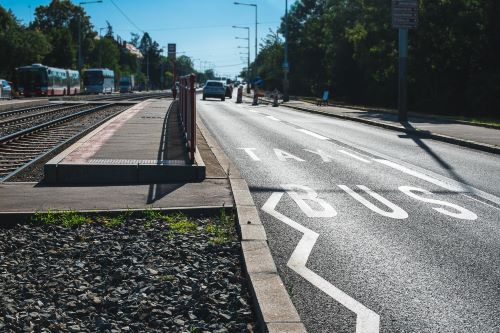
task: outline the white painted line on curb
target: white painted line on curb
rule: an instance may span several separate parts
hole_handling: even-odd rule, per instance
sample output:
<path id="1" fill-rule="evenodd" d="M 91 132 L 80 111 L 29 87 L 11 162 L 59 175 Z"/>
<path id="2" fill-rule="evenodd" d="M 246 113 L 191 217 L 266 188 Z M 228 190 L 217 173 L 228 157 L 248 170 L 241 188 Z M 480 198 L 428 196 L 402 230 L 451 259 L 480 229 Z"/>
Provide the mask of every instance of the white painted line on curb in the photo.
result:
<path id="1" fill-rule="evenodd" d="M 319 235 L 315 232 L 303 226 L 280 213 L 275 210 L 277 205 L 284 193 L 282 192 L 274 192 L 263 206 L 262 210 L 291 227 L 304 234 L 291 256 L 287 264 L 294 271 L 319 289 L 356 314 L 356 333 L 379 333 L 380 316 L 354 299 L 311 270 L 306 267 L 307 261 Z"/>
<path id="2" fill-rule="evenodd" d="M 325 137 L 313 132 L 309 131 L 305 129 L 295 129 L 303 133 L 319 139 L 322 140 L 329 140 L 329 138 Z"/>
<path id="3" fill-rule="evenodd" d="M 268 118 L 274 121 L 280 122 L 282 121 L 272 116 L 265 116 Z"/>
<path id="4" fill-rule="evenodd" d="M 365 163 L 369 164 L 372 162 L 368 160 L 354 154 L 344 150 L 337 150 L 340 152 L 344 154 L 354 158 Z"/>

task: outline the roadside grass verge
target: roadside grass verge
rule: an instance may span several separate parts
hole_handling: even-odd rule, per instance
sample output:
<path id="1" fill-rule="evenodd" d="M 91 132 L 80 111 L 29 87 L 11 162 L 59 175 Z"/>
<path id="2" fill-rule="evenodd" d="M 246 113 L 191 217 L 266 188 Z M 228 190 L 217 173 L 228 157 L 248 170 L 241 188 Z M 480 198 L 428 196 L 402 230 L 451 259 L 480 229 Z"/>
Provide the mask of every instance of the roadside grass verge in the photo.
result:
<path id="1" fill-rule="evenodd" d="M 140 212 L 125 212 L 117 215 L 113 214 L 105 214 L 81 213 L 74 211 L 65 211 L 49 210 L 45 212 L 39 212 L 35 213 L 31 220 L 32 223 L 50 226 L 60 226 L 66 228 L 78 228 L 87 225 L 101 225 L 110 228 L 117 228 L 121 226 L 133 217 L 137 218 L 142 221 L 143 225 L 146 230 L 152 229 L 156 224 L 164 224 L 165 226 L 167 237 L 173 237 L 177 234 L 191 234 L 195 235 L 206 234 L 210 243 L 216 245 L 221 245 L 236 241 L 237 237 L 235 225 L 235 216 L 234 212 L 226 213 L 225 209 L 222 208 L 219 215 L 200 219 L 194 219 L 182 213 L 165 214 L 160 211 L 149 208 Z"/>

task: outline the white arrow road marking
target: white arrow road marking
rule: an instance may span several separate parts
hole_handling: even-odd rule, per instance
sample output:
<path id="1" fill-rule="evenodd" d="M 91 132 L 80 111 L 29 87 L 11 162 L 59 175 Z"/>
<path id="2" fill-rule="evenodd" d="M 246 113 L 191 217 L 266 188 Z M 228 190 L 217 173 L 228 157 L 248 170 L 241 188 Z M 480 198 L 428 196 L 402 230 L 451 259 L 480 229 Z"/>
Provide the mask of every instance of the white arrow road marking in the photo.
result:
<path id="1" fill-rule="evenodd" d="M 280 122 L 282 121 L 272 116 L 266 116 L 267 118 L 272 120 L 275 121 Z"/>
<path id="2" fill-rule="evenodd" d="M 319 139 L 322 140 L 329 140 L 329 138 L 325 137 L 313 132 L 309 131 L 305 129 L 295 129 L 303 133 Z"/>
<path id="3" fill-rule="evenodd" d="M 238 148 L 236 149 L 243 150 L 255 161 L 260 161 L 260 159 L 253 151 L 257 149 L 258 148 Z"/>
<path id="4" fill-rule="evenodd" d="M 354 158 L 365 163 L 370 163 L 372 162 L 359 156 L 344 150 L 337 150 L 340 152 L 344 154 Z"/>
<path id="5" fill-rule="evenodd" d="M 356 333 L 379 333 L 380 316 L 354 299 L 306 267 L 306 263 L 319 235 L 315 232 L 303 226 L 280 213 L 275 210 L 276 206 L 280 200 L 284 193 L 282 192 L 274 192 L 263 206 L 262 210 L 300 232 L 304 234 L 291 256 L 287 264 L 290 268 L 309 282 L 321 290 L 348 309 L 356 314 Z"/>

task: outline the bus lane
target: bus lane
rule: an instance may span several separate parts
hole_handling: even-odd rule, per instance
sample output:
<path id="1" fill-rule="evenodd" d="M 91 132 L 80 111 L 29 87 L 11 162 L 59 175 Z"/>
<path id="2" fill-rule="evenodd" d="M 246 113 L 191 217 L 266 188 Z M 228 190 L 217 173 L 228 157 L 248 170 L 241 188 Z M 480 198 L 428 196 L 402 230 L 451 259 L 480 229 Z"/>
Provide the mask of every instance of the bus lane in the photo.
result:
<path id="1" fill-rule="evenodd" d="M 287 123 L 283 116 L 271 120 L 265 111 L 247 112 L 245 108 L 232 105 L 203 103 L 199 106 L 200 116 L 247 181 L 268 235 L 271 250 L 283 280 L 309 332 L 354 332 L 494 331 L 500 315 L 497 305 L 500 299 L 496 286 L 499 278 L 498 266 L 499 234 L 498 230 L 499 210 L 495 203 L 465 194 L 451 182 L 429 176 L 413 169 L 338 142 L 311 130 Z"/>

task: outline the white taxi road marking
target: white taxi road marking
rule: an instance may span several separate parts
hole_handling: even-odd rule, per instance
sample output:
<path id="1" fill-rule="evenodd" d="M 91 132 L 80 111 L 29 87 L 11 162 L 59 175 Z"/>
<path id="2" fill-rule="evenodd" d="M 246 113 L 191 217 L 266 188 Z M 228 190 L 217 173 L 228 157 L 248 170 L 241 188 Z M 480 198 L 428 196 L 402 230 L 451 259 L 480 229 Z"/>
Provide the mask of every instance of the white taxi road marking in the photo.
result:
<path id="1" fill-rule="evenodd" d="M 282 121 L 272 116 L 266 116 L 267 118 L 274 121 L 280 122 Z"/>
<path id="2" fill-rule="evenodd" d="M 365 163 L 369 164 L 372 162 L 366 159 L 349 152 L 344 150 L 337 150 L 340 152 L 344 154 L 354 158 Z"/>
<path id="3" fill-rule="evenodd" d="M 260 159 L 253 151 L 257 149 L 258 148 L 238 148 L 236 149 L 243 150 L 255 161 L 261 161 Z"/>
<path id="4" fill-rule="evenodd" d="M 297 129 L 296 130 L 308 135 L 316 138 L 322 140 L 329 140 L 329 138 L 325 137 L 313 132 L 309 131 L 305 129 L 299 129 L 301 128 Z"/>
<path id="5" fill-rule="evenodd" d="M 380 316 L 354 299 L 311 270 L 306 267 L 307 261 L 319 235 L 315 232 L 301 225 L 275 210 L 277 205 L 284 193 L 282 192 L 274 192 L 261 209 L 296 230 L 303 233 L 302 237 L 287 263 L 288 268 L 289 267 L 306 280 L 312 284 L 348 309 L 356 314 L 356 333 L 379 333 Z"/>

